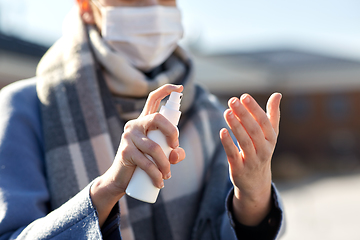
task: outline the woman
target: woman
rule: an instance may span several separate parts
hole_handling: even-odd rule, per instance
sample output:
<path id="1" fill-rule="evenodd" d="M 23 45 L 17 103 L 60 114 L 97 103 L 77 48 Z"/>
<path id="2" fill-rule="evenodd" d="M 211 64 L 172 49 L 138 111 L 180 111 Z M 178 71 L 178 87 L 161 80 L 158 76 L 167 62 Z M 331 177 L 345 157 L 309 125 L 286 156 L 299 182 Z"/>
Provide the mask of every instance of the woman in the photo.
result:
<path id="1" fill-rule="evenodd" d="M 181 16 L 174 0 L 77 0 L 78 12 L 72 12 L 65 21 L 63 37 L 45 54 L 38 66 L 36 78 L 12 84 L 1 91 L 0 110 L 3 114 L 0 125 L 0 195 L 0 239 L 121 239 L 178 239 L 274 239 L 279 236 L 283 225 L 283 215 L 276 190 L 271 181 L 271 159 L 278 135 L 280 94 L 276 93 L 269 98 L 267 115 L 249 95 L 245 94 L 240 99 L 235 97 L 229 100 L 229 108 L 224 112 L 215 97 L 193 83 L 193 67 L 190 57 L 176 44 L 182 36 Z M 125 196 L 125 191 L 136 166 L 142 168 L 152 179 L 154 186 L 162 189 L 156 203 L 151 205 Z M 156 112 L 162 99 L 173 91 L 183 92 L 179 133 L 169 121 Z M 158 129 L 166 136 L 168 144 L 173 148 L 168 160 L 157 144 L 146 137 L 147 131 Z M 146 158 L 145 153 L 153 158 L 157 166 Z M 238 141 L 241 152 L 233 142 Z"/>

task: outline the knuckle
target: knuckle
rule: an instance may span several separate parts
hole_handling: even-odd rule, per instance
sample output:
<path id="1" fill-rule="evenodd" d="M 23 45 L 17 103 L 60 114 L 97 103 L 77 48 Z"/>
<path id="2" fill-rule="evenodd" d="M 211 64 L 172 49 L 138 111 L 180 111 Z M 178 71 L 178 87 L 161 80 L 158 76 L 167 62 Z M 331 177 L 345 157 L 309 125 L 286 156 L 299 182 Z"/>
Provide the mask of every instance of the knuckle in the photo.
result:
<path id="1" fill-rule="evenodd" d="M 247 140 L 243 140 L 240 144 L 241 148 L 245 149 L 249 149 L 249 148 L 253 147 L 253 144 L 251 140 L 249 139 L 245 139 Z"/>
<path id="2" fill-rule="evenodd" d="M 277 142 L 278 134 L 276 130 L 277 129 L 275 129 L 271 127 L 268 132 L 266 140 L 272 144 L 275 144 Z"/>
<path id="3" fill-rule="evenodd" d="M 164 117 L 159 113 L 154 113 L 153 116 L 153 118 L 152 118 L 154 122 L 161 121 Z"/>
<path id="4" fill-rule="evenodd" d="M 164 173 L 168 173 L 170 170 L 170 162 L 168 161 L 160 161 L 156 164 L 158 164 L 159 168 L 161 168 L 161 171 Z"/>
<path id="5" fill-rule="evenodd" d="M 162 171 L 166 173 L 170 171 L 170 163 L 167 159 L 166 161 L 160 161 L 159 164 L 161 165 L 161 169 L 164 170 Z"/>
<path id="6" fill-rule="evenodd" d="M 171 137 L 172 136 L 178 136 L 178 129 L 174 126 L 171 124 L 172 125 L 169 129 Z"/>
<path id="7" fill-rule="evenodd" d="M 277 136 L 275 132 L 275 130 L 272 135 L 271 133 L 268 140 L 271 144 L 275 145 L 277 141 Z"/>
<path id="8" fill-rule="evenodd" d="M 150 115 L 149 114 L 149 118 L 146 125 L 147 125 L 147 128 L 155 128 L 150 126 L 156 125 L 156 122 L 160 121 L 159 120 L 159 116 L 157 116 L 161 114 L 157 113 L 154 113 Z"/>
<path id="9" fill-rule="evenodd" d="M 131 137 L 131 133 L 129 131 L 125 131 L 122 135 L 122 139 L 130 139 Z"/>
<path id="10" fill-rule="evenodd" d="M 267 116 L 262 116 L 259 120 L 259 124 L 262 126 L 269 126 L 269 118 L 268 120 Z"/>
<path id="11" fill-rule="evenodd" d="M 147 160 L 144 165 L 145 169 L 148 169 L 146 170 L 151 171 L 153 169 L 154 169 L 155 166 L 153 162 L 149 160 Z"/>
<path id="12" fill-rule="evenodd" d="M 130 127 L 130 123 L 131 125 L 130 121 L 126 123 L 124 127 L 124 129 L 125 131 L 129 129 Z"/>
<path id="13" fill-rule="evenodd" d="M 120 155 L 122 159 L 130 159 L 131 157 L 131 153 L 132 151 L 128 148 L 127 147 L 123 148 L 120 152 Z"/>
<path id="14" fill-rule="evenodd" d="M 157 152 L 161 151 L 161 147 L 156 143 L 152 141 L 150 143 L 149 141 L 148 148 L 149 152 L 152 153 L 159 153 Z"/>
<path id="15" fill-rule="evenodd" d="M 249 135 L 254 136 L 258 136 L 260 133 L 260 129 L 256 127 L 252 127 L 249 129 L 248 130 Z"/>
<path id="16" fill-rule="evenodd" d="M 148 161 L 145 161 L 143 165 L 143 169 L 144 171 L 149 172 L 154 166 L 154 162 L 153 164 L 150 160 L 146 160 Z"/>
<path id="17" fill-rule="evenodd" d="M 227 155 L 228 159 L 231 160 L 236 160 L 238 157 L 238 153 L 232 152 L 228 152 Z"/>
<path id="18" fill-rule="evenodd" d="M 237 114 L 239 117 L 241 119 L 246 117 L 248 112 L 244 109 L 240 109 L 237 113 Z"/>
<path id="19" fill-rule="evenodd" d="M 125 131 L 129 130 L 132 126 L 132 125 L 135 120 L 131 120 L 129 121 L 125 124 L 124 129 Z"/>

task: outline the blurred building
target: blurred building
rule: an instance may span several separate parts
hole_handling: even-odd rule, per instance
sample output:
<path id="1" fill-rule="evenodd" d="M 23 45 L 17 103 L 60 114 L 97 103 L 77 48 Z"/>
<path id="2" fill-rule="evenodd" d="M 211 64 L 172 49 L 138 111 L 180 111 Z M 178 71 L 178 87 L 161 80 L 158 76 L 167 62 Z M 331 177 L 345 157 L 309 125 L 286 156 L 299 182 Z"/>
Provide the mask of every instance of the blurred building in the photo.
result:
<path id="1" fill-rule="evenodd" d="M 42 55 L 46 52 L 47 48 L 43 46 L 25 41 L 15 37 L 5 35 L 0 33 L 0 88 L 8 84 L 17 80 L 23 79 L 35 76 L 36 67 Z"/>
<path id="2" fill-rule="evenodd" d="M 338 171 L 359 168 L 360 164 L 360 62 L 301 51 L 284 49 L 278 50 L 216 55 L 201 55 L 195 54 L 196 78 L 199 83 L 204 85 L 221 99 L 224 105 L 231 96 L 239 96 L 243 93 L 250 93 L 264 107 L 269 96 L 276 91 L 282 93 L 280 134 L 277 147 L 274 156 L 273 165 L 276 169 L 280 169 L 279 175 L 283 176 L 292 175 L 302 175 L 314 170 L 323 170 Z"/>

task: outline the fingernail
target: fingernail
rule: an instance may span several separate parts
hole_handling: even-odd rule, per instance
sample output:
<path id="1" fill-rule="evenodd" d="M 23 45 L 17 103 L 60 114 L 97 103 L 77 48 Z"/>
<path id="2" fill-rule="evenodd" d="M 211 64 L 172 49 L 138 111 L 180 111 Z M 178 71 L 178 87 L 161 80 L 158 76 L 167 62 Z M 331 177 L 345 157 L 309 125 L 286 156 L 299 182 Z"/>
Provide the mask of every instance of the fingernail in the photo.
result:
<path id="1" fill-rule="evenodd" d="M 224 128 L 222 131 L 223 136 L 227 137 L 229 135 L 228 130 Z"/>
<path id="2" fill-rule="evenodd" d="M 232 111 L 228 111 L 228 117 L 232 118 L 234 116 Z"/>
<path id="3" fill-rule="evenodd" d="M 160 189 L 163 189 L 164 187 L 164 183 L 163 181 L 160 185 Z"/>
<path id="4" fill-rule="evenodd" d="M 241 100 L 242 98 L 242 102 L 247 103 L 251 102 L 250 101 L 250 97 L 246 94 L 244 94 L 243 96 L 242 94 Z"/>
<path id="5" fill-rule="evenodd" d="M 222 130 L 221 128 L 219 135 L 220 133 L 220 138 L 222 141 L 223 137 L 227 137 L 227 132 L 225 128 L 223 128 Z"/>
<path id="6" fill-rule="evenodd" d="M 175 152 L 176 157 L 175 161 L 176 159 L 175 163 L 176 162 L 179 160 L 179 154 Z"/>
<path id="7" fill-rule="evenodd" d="M 167 175 L 166 173 L 165 180 L 167 180 L 171 178 L 171 173 L 170 171 Z"/>
<path id="8" fill-rule="evenodd" d="M 237 98 L 235 98 L 230 102 L 234 105 L 232 106 L 237 106 L 239 103 Z"/>

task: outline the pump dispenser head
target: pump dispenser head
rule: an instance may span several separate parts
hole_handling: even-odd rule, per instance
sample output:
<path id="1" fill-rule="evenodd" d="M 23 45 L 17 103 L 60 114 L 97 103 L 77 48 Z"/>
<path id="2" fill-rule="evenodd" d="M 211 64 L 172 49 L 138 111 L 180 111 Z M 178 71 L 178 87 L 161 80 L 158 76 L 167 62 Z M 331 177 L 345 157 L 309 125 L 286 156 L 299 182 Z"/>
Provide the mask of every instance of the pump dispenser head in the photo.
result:
<path id="1" fill-rule="evenodd" d="M 180 105 L 181 99 L 183 95 L 182 93 L 175 92 L 171 92 L 170 96 L 168 100 L 165 105 L 161 107 L 160 112 L 163 115 L 173 124 L 176 126 L 178 123 L 181 113 L 179 110 L 180 109 Z"/>
<path id="2" fill-rule="evenodd" d="M 175 110 L 179 110 L 180 109 L 180 105 L 181 99 L 183 95 L 182 93 L 175 92 L 171 92 L 169 99 L 166 104 L 166 108 L 167 107 L 171 108 Z"/>

